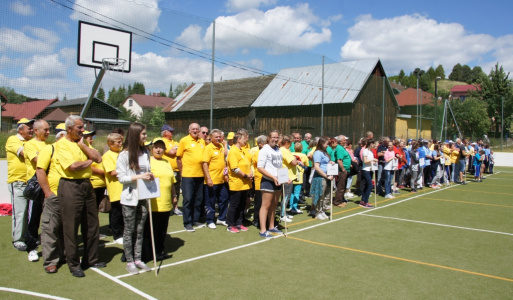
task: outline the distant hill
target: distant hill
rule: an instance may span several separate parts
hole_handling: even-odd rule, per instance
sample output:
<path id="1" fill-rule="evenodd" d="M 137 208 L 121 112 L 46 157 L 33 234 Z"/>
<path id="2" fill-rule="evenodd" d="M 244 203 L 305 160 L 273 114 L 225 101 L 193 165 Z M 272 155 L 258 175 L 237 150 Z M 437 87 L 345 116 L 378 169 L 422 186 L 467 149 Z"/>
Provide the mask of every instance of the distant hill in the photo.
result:
<path id="1" fill-rule="evenodd" d="M 454 81 L 446 79 L 438 81 L 438 85 L 437 83 L 438 90 L 444 90 L 449 91 L 456 85 L 467 85 L 467 83 L 466 82 Z M 433 86 L 434 88 L 434 85 Z"/>

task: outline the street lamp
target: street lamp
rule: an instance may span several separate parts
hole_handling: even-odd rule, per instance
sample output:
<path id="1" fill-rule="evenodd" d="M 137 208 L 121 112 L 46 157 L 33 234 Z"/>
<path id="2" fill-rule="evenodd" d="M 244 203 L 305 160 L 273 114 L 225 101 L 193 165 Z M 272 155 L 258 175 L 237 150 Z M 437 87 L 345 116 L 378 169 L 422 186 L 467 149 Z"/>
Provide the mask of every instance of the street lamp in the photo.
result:
<path id="1" fill-rule="evenodd" d="M 437 88 L 437 82 L 442 79 L 439 76 L 435 78 L 435 101 L 434 110 L 435 108 L 434 117 L 434 131 L 436 135 L 437 129 L 437 105 L 438 101 Z M 436 136 L 432 135 L 433 138 L 436 138 Z"/>
<path id="2" fill-rule="evenodd" d="M 417 93 L 416 112 L 417 112 L 416 125 L 416 139 L 420 138 L 419 137 L 419 93 L 418 89 L 419 83 L 419 79 L 424 73 L 424 71 L 419 69 L 420 68 L 416 68 L 413 73 L 417 78 L 417 85 L 416 89 Z"/>

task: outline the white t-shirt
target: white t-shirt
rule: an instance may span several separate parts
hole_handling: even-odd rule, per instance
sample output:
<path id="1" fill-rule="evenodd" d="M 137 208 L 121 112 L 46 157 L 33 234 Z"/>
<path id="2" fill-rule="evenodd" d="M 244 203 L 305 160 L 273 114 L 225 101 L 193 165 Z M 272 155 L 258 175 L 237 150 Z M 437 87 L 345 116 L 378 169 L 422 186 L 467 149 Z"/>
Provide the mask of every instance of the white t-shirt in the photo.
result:
<path id="1" fill-rule="evenodd" d="M 363 162 L 364 160 L 363 166 L 363 170 L 368 171 L 372 171 L 372 160 L 375 158 L 373 153 L 371 150 L 365 149 L 363 153 Z M 366 163 L 365 162 L 365 158 L 370 162 Z"/>
<path id="2" fill-rule="evenodd" d="M 262 167 L 271 174 L 276 177 L 278 173 L 278 169 L 282 168 L 282 162 L 283 160 L 281 152 L 277 146 L 274 150 L 267 143 L 259 152 L 257 163 L 257 167 Z M 272 181 L 272 179 L 265 176 L 262 177 Z"/>

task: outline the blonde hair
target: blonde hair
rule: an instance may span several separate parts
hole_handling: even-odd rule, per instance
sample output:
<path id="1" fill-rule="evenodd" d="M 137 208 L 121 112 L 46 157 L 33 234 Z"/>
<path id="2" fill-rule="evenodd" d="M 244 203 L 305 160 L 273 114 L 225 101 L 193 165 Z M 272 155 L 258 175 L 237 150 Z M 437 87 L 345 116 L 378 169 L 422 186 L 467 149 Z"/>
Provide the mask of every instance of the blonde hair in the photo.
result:
<path id="1" fill-rule="evenodd" d="M 109 145 L 115 142 L 115 141 L 119 140 L 123 141 L 123 136 L 117 133 L 110 133 L 107 137 L 107 142 Z"/>

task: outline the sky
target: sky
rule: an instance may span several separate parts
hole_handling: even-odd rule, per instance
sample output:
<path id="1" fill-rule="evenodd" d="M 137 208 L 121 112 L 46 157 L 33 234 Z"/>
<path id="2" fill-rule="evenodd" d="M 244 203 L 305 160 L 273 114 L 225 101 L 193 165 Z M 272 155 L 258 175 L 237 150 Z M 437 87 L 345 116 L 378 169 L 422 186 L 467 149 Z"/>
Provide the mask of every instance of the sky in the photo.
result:
<path id="1" fill-rule="evenodd" d="M 443 64 L 447 77 L 456 63 L 481 66 L 487 74 L 497 62 L 507 71 L 513 70 L 513 33 L 509 24 L 513 1 L 428 1 L 320 0 L 314 1 L 278 0 L 187 0 L 3 0 L 0 4 L 0 86 L 10 87 L 27 96 L 44 99 L 85 97 L 89 94 L 97 73 L 94 69 L 77 65 L 78 21 L 85 21 L 126 30 L 133 32 L 131 59 L 131 72 L 126 74 L 107 72 L 101 84 L 107 92 L 114 86 L 133 84 L 135 81 L 144 83 L 147 92 L 168 92 L 171 85 L 209 82 L 211 77 L 212 30 L 215 19 L 215 81 L 276 73 L 283 68 L 322 64 L 322 56 L 329 63 L 365 59 L 380 59 L 388 76 L 397 75 L 401 69 L 408 73 L 418 67 L 425 70 Z"/>

